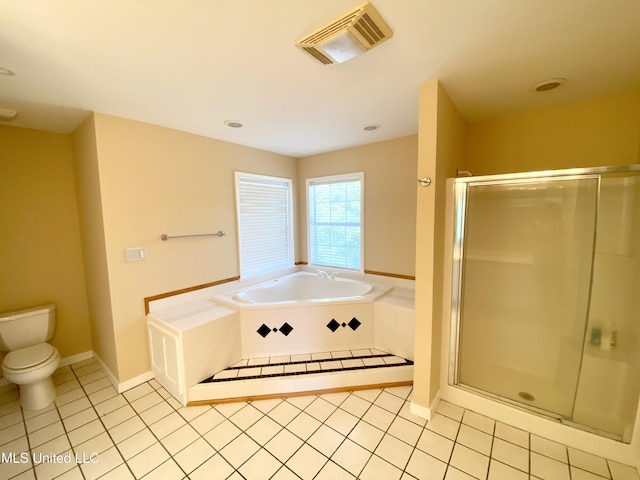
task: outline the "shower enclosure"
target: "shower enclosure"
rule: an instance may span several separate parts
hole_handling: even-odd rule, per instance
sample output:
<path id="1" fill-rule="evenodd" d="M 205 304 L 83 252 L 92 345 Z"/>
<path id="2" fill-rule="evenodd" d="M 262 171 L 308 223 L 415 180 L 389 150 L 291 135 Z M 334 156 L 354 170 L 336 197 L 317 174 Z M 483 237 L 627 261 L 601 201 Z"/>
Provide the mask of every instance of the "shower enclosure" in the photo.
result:
<path id="1" fill-rule="evenodd" d="M 621 441 L 629 442 L 638 404 L 640 388 L 640 165 L 459 178 L 455 180 L 455 216 L 453 294 L 449 383 Z"/>

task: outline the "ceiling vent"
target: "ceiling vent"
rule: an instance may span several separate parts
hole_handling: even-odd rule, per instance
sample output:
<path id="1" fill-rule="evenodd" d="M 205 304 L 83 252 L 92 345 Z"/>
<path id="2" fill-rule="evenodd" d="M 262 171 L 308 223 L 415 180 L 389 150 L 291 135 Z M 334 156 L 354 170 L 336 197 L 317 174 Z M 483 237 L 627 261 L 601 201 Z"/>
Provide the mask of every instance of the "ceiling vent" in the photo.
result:
<path id="1" fill-rule="evenodd" d="M 322 63 L 327 64 L 342 63 L 373 48 L 393 36 L 393 32 L 370 3 L 366 3 L 346 14 L 322 28 L 296 42 L 297 46 Z"/>

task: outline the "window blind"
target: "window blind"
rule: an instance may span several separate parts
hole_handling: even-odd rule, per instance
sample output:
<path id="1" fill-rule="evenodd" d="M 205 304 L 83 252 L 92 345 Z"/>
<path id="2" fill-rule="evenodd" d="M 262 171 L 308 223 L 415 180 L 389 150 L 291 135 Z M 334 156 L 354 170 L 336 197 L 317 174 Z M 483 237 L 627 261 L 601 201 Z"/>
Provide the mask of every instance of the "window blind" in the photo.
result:
<path id="1" fill-rule="evenodd" d="M 316 178 L 307 180 L 309 231 L 309 253 L 310 263 L 317 265 L 351 269 L 362 270 L 362 217 L 363 173 Z"/>
<path id="2" fill-rule="evenodd" d="M 236 189 L 239 235 L 239 243 L 241 270 L 241 277 L 249 277 L 293 266 L 293 242 L 291 201 L 292 181 L 287 179 L 236 172 Z"/>

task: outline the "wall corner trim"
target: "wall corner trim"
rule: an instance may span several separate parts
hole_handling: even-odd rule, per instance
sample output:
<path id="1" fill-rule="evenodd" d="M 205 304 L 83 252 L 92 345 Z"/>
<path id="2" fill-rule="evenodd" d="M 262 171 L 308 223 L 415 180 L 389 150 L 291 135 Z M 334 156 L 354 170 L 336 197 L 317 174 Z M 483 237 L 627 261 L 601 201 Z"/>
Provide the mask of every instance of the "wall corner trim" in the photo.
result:
<path id="1" fill-rule="evenodd" d="M 144 373 L 126 381 L 118 384 L 116 388 L 117 388 L 118 393 L 122 393 L 150 380 L 154 378 L 152 371 L 149 371 Z"/>
<path id="2" fill-rule="evenodd" d="M 141 384 L 154 378 L 153 373 L 149 371 L 123 382 L 119 382 L 117 378 L 109 369 L 100 358 L 100 357 L 94 354 L 93 354 L 103 370 L 106 376 L 109 380 L 118 393 L 122 393 L 135 387 Z"/>
<path id="3" fill-rule="evenodd" d="M 106 365 L 98 355 L 93 352 L 93 356 L 94 356 L 110 382 L 118 391 L 118 383 L 119 383 L 116 377 Z"/>
<path id="4" fill-rule="evenodd" d="M 418 404 L 413 401 L 410 404 L 410 413 L 411 413 L 427 420 L 430 421 L 435 413 L 436 410 L 441 399 L 439 391 L 429 407 L 426 407 Z"/>

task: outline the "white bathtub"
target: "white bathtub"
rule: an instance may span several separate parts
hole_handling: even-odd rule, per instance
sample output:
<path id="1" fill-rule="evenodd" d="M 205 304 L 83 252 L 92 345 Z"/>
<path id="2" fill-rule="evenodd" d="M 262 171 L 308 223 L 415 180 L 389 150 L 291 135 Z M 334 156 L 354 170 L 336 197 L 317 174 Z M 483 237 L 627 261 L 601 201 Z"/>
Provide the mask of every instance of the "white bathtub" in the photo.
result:
<path id="1" fill-rule="evenodd" d="M 317 302 L 330 302 L 363 299 L 374 290 L 374 286 L 364 282 L 341 278 L 331 278 L 307 272 L 299 272 L 252 286 L 234 294 L 232 298 L 238 302 L 265 305 Z"/>
<path id="2" fill-rule="evenodd" d="M 241 319 L 241 336 L 243 356 L 247 358 L 365 348 L 371 348 L 374 344 L 374 331 L 373 324 L 375 300 L 390 291 L 392 287 L 344 278 L 331 278 L 327 275 L 301 271 L 252 285 L 217 296 L 214 301 L 239 311 Z"/>

